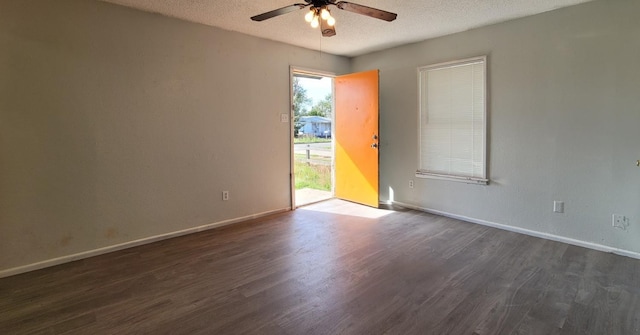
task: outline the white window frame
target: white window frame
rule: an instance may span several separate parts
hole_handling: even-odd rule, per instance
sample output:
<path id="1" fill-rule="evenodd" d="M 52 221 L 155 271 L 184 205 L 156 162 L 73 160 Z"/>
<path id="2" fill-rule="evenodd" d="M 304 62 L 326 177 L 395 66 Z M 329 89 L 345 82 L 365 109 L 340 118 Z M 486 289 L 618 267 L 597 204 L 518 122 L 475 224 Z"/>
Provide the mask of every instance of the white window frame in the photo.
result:
<path id="1" fill-rule="evenodd" d="M 487 89 L 488 85 L 487 60 L 487 56 L 480 56 L 471 58 L 441 63 L 419 67 L 417 72 L 418 78 L 418 95 L 419 99 L 418 118 L 418 168 L 416 172 L 416 177 L 455 181 L 483 185 L 487 185 L 489 182 L 488 176 L 487 141 L 488 136 L 487 117 Z M 482 176 L 468 176 L 452 174 L 446 174 L 431 172 L 422 168 L 422 160 L 423 152 L 422 147 L 423 127 L 424 117 L 426 105 L 426 96 L 423 96 L 423 89 L 427 83 L 422 80 L 422 74 L 433 70 L 450 68 L 474 64 L 482 63 L 484 68 L 483 107 L 483 123 L 484 133 L 482 146 L 483 154 L 483 167 Z"/>

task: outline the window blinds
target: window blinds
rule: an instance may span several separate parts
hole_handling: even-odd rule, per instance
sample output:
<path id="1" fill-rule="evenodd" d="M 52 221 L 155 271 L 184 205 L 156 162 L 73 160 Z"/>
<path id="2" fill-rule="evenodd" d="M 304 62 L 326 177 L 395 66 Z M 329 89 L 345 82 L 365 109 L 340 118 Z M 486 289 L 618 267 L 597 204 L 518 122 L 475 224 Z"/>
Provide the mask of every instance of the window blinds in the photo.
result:
<path id="1" fill-rule="evenodd" d="M 441 176 L 470 180 L 486 181 L 486 75 L 485 56 L 468 60 L 424 67 L 419 69 L 420 103 L 420 152 L 418 174 Z"/>

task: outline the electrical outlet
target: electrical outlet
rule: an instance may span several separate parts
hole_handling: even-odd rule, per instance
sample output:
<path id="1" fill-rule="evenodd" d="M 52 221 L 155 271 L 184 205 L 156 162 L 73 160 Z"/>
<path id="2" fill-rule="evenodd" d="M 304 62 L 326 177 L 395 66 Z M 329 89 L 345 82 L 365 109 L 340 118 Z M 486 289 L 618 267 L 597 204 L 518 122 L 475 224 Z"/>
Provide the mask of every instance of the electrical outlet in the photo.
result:
<path id="1" fill-rule="evenodd" d="M 414 186 L 414 180 L 409 180 L 409 188 L 412 188 L 413 190 Z"/>
<path id="2" fill-rule="evenodd" d="M 564 213 L 564 202 L 560 201 L 554 201 L 553 204 L 553 212 L 558 213 Z"/>
<path id="3" fill-rule="evenodd" d="M 613 214 L 612 217 L 612 226 L 619 229 L 626 230 L 629 226 L 630 223 L 628 218 L 626 216 L 617 214 Z"/>
<path id="4" fill-rule="evenodd" d="M 229 199 L 229 191 L 222 191 L 222 200 L 224 201 L 228 201 Z"/>

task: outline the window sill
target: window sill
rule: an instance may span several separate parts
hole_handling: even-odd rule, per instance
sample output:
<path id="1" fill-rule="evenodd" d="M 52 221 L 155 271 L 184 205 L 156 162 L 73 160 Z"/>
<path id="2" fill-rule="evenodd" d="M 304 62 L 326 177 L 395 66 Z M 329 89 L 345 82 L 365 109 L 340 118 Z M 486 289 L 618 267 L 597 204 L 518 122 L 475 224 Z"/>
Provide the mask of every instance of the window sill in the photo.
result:
<path id="1" fill-rule="evenodd" d="M 468 177 L 457 176 L 447 175 L 436 174 L 417 171 L 415 175 L 418 178 L 445 180 L 480 185 L 489 185 L 489 179 L 476 178 Z"/>

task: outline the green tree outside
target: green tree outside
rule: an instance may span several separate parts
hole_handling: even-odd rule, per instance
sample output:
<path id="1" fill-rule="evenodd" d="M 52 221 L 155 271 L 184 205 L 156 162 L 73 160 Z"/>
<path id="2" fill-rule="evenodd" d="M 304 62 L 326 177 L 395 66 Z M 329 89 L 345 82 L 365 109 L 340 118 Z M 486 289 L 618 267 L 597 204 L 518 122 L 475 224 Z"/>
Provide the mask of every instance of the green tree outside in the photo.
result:
<path id="1" fill-rule="evenodd" d="M 308 111 L 307 108 L 312 104 L 312 99 L 307 95 L 307 91 L 301 84 L 298 77 L 293 76 L 293 108 L 294 114 L 293 118 L 294 126 L 294 133 L 296 137 L 299 130 L 302 126 L 300 122 L 300 117 L 306 115 Z"/>
<path id="2" fill-rule="evenodd" d="M 325 96 L 324 99 L 316 103 L 311 109 L 307 115 L 314 116 L 318 116 L 330 118 L 332 117 L 332 102 L 333 98 L 331 92 Z"/>

